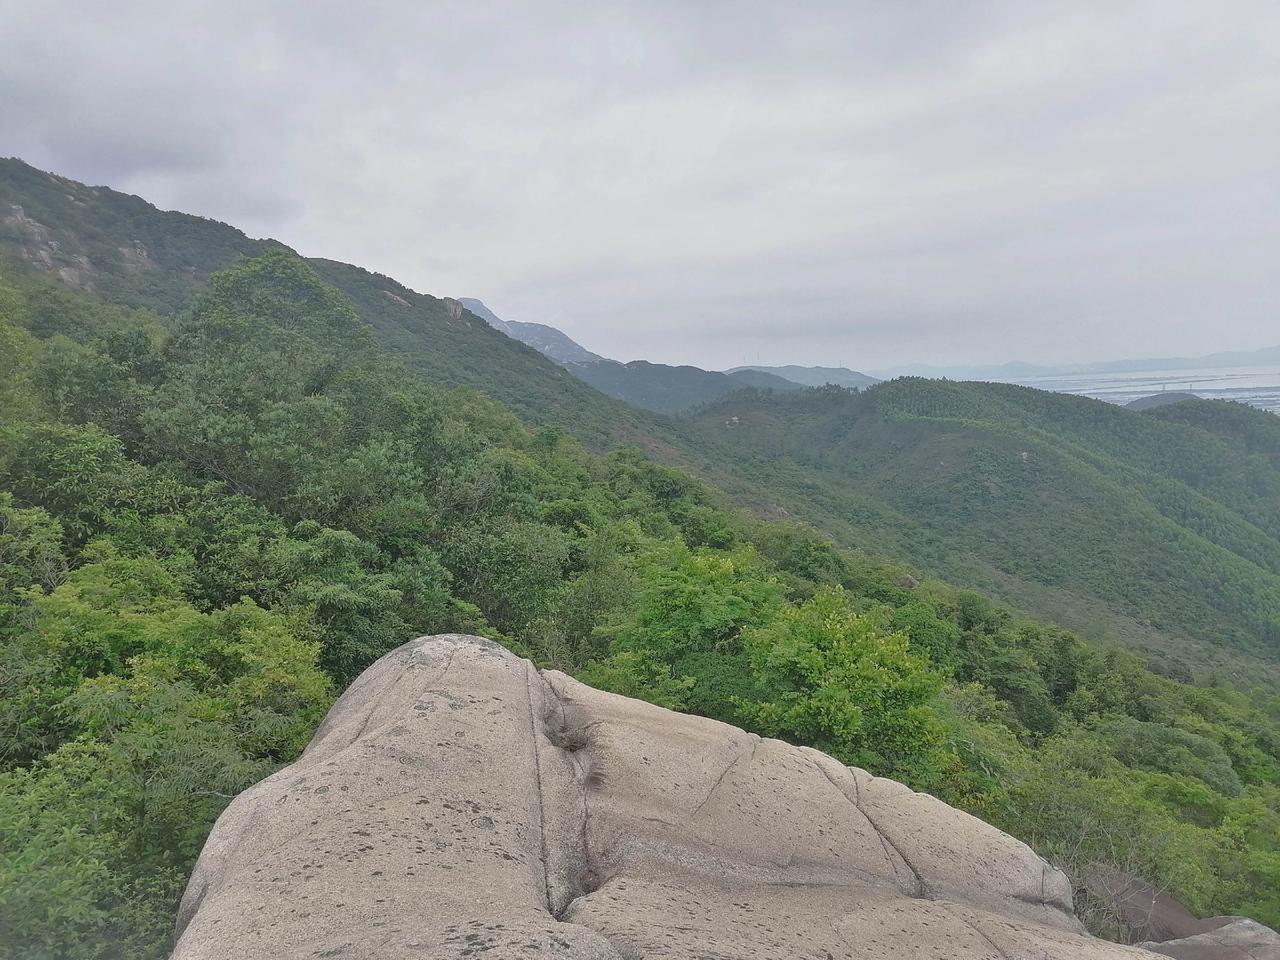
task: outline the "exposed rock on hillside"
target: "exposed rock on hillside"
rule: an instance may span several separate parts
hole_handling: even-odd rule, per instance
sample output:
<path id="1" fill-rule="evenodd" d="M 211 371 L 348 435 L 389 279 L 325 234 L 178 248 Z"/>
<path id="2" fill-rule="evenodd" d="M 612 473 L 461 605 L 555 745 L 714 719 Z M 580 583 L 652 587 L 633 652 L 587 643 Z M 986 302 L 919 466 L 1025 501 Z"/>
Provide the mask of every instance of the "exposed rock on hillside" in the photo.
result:
<path id="1" fill-rule="evenodd" d="M 1280 960 L 1280 935 L 1273 930 L 1248 918 L 1226 917 L 1203 922 L 1211 929 L 1179 939 L 1162 942 L 1148 942 L 1140 945 L 1151 951 L 1181 960 Z"/>
<path id="2" fill-rule="evenodd" d="M 487 640 L 451 635 L 414 640 L 372 665 L 339 700 L 301 760 L 244 793 L 224 812 L 209 839 L 181 906 L 177 960 L 240 960 L 251 957 L 432 958 L 549 956 L 614 960 L 625 958 L 1027 958 L 1092 960 L 1153 955 L 1088 938 L 1072 914 L 1066 879 L 1020 842 L 928 796 L 842 765 L 825 755 L 589 688 L 557 672 L 543 672 Z"/>
<path id="3" fill-rule="evenodd" d="M 486 321 L 490 326 L 531 347 L 558 364 L 566 364 L 604 360 L 601 356 L 586 349 L 558 329 L 539 323 L 512 321 L 503 321 L 486 305 L 477 298 L 460 298 L 459 302 L 471 312 Z"/>
<path id="4" fill-rule="evenodd" d="M 1195 916 L 1169 895 L 1138 877 L 1115 870 L 1099 867 L 1084 881 L 1094 896 L 1113 908 L 1123 926 L 1143 941 L 1139 946 L 1178 960 L 1280 960 L 1280 934 L 1250 919 L 1230 916 L 1203 919 Z"/>

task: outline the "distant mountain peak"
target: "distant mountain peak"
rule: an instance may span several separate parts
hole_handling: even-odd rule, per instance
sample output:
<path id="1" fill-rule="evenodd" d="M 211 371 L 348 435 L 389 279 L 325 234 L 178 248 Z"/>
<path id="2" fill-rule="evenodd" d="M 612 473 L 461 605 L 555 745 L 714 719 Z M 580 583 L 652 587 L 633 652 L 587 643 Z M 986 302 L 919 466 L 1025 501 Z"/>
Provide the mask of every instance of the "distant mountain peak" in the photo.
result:
<path id="1" fill-rule="evenodd" d="M 558 329 L 541 323 L 514 321 L 505 321 L 499 317 L 479 299 L 464 297 L 457 300 L 469 311 L 484 320 L 497 330 L 533 348 L 560 365 L 606 359 L 583 347 Z"/>
<path id="2" fill-rule="evenodd" d="M 861 372 L 842 367 L 833 367 L 790 365 L 771 366 L 757 365 L 747 365 L 733 368 L 725 372 L 731 375 L 752 372 L 767 374 L 804 386 L 819 387 L 829 384 L 849 388 L 863 389 L 880 382 L 877 378 Z"/>
<path id="3" fill-rule="evenodd" d="M 641 408 L 663 413 L 682 412 L 746 387 L 784 392 L 803 389 L 800 381 L 767 370 L 746 368 L 725 373 L 707 370 L 690 365 L 670 365 L 641 360 L 623 362 L 604 357 L 587 350 L 558 329 L 541 323 L 503 320 L 477 298 L 458 298 L 458 303 L 502 333 L 531 347 L 560 365 L 574 376 L 610 396 Z M 867 380 L 846 385 L 866 386 L 875 381 L 850 371 L 842 373 Z"/>

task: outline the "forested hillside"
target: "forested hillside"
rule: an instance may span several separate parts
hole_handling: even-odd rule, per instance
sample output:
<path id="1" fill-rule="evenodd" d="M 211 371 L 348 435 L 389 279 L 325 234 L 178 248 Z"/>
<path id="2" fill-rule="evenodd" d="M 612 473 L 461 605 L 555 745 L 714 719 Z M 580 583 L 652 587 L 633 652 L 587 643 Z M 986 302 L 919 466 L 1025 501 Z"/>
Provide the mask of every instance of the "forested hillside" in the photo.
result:
<path id="1" fill-rule="evenodd" d="M 0 159 L 0 254 L 15 266 L 29 266 L 58 277 L 65 285 L 113 305 L 152 310 L 166 316 L 189 308 L 205 289 L 210 273 L 233 266 L 240 258 L 288 248 L 278 242 L 252 240 L 235 228 L 209 219 L 158 209 L 141 199 L 103 187 L 91 187 L 38 170 L 16 159 Z M 595 446 L 634 441 L 670 430 L 653 416 L 591 389 L 534 350 L 502 334 L 452 301 L 415 292 L 389 278 L 348 264 L 316 258 L 311 265 L 354 303 L 376 338 L 411 367 L 439 385 L 477 385 L 531 421 L 564 425 Z"/>
<path id="2" fill-rule="evenodd" d="M 640 360 L 623 363 L 605 359 L 566 364 L 567 370 L 602 393 L 641 408 L 667 414 L 681 413 L 746 388 L 766 389 L 793 393 L 802 389 L 800 385 L 768 373 L 745 371 L 729 374 L 688 366 L 673 366 Z"/>
<path id="3" fill-rule="evenodd" d="M 1253 657 L 1276 660 L 1279 574 L 1276 419 L 1245 409 L 1190 415 L 1181 404 L 1159 411 L 1125 411 L 1091 400 L 1002 385 L 900 380 L 858 394 L 823 390 L 772 396 L 722 392 L 669 374 L 685 369 L 650 365 L 671 409 L 715 396 L 711 406 L 690 418 L 662 416 L 607 396 L 450 301 L 415 292 L 387 277 L 334 261 L 312 260 L 313 268 L 352 302 L 382 348 L 435 386 L 471 387 L 503 403 L 529 425 L 561 427 L 596 451 L 635 445 L 666 463 L 694 470 L 764 516 L 802 516 L 847 547 L 892 557 L 1103 641 L 1122 641 L 1177 675 L 1220 676 L 1246 685 L 1258 676 Z M 115 307 L 152 310 L 164 318 L 188 309 L 206 287 L 209 272 L 231 266 L 241 256 L 288 249 L 271 241 L 254 241 L 222 223 L 156 209 L 138 198 L 75 183 L 10 160 L 0 162 L 0 257 Z"/>
<path id="4" fill-rule="evenodd" d="M 275 251 L 212 277 L 189 308 L 172 313 L 112 305 L 45 272 L 16 267 L 0 274 L 0 905 L 0 957 L 162 957 L 177 896 L 211 822 L 236 792 L 296 756 L 337 692 L 372 659 L 417 633 L 476 631 L 593 684 L 813 746 L 951 801 L 1026 839 L 1072 873 L 1082 914 L 1098 931 L 1124 937 L 1105 898 L 1085 883 L 1098 863 L 1149 879 L 1203 913 L 1243 913 L 1280 923 L 1280 701 L 1271 696 L 1192 686 L 1149 672 L 1141 662 L 862 554 L 844 553 L 803 525 L 765 523 L 733 510 L 699 481 L 630 449 L 594 455 L 559 427 L 532 428 L 488 397 L 443 383 L 392 354 L 358 311 L 379 302 L 382 280 Z M 1267 435 L 1234 423 L 1241 449 L 1267 448 Z M 324 280 L 338 276 L 366 298 L 355 304 Z M 1168 410 L 1169 430 L 1192 430 Z"/>
<path id="5" fill-rule="evenodd" d="M 683 412 L 745 387 L 794 391 L 801 389 L 801 384 L 769 372 L 748 368 L 723 373 L 686 365 L 675 366 L 638 360 L 622 363 L 588 351 L 557 329 L 541 324 L 502 320 L 480 300 L 463 297 L 460 302 L 495 328 L 532 347 L 605 395 L 643 409 L 669 414 Z"/>
<path id="6" fill-rule="evenodd" d="M 700 435 L 723 463 L 761 479 L 785 505 L 852 545 L 905 557 L 957 582 L 978 586 L 1020 606 L 1097 636 L 1122 636 L 1178 671 L 1220 662 L 1214 651 L 1226 648 L 1273 661 L 1280 657 L 1280 419 L 1240 405 L 1195 401 L 1139 413 L 1096 401 L 1008 385 L 900 379 L 858 394 L 832 388 L 798 395 L 737 395 L 699 413 Z"/>

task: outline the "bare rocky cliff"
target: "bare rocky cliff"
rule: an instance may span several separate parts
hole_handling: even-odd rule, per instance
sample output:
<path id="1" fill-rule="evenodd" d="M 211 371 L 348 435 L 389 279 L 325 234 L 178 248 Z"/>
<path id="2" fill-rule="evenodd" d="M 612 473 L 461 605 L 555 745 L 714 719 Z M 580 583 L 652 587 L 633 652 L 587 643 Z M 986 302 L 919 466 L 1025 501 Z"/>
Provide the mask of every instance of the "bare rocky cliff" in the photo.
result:
<path id="1" fill-rule="evenodd" d="M 933 798 L 844 766 L 823 754 L 589 688 L 557 672 L 543 672 L 488 640 L 452 635 L 414 640 L 373 664 L 338 701 L 302 759 L 242 794 L 217 821 L 182 903 L 176 960 L 244 960 L 248 958 L 575 958 L 579 960 L 753 958 L 898 958 L 1085 960 L 1156 959 L 1150 952 L 1091 939 L 1072 915 L 1067 880 L 1020 842 Z"/>

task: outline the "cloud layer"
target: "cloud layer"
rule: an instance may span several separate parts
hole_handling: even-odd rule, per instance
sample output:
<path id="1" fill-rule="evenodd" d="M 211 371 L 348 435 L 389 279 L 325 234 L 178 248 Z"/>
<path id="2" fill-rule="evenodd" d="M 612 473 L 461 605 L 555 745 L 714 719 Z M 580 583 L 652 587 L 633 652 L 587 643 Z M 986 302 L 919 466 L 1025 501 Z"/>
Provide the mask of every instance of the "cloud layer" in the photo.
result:
<path id="1" fill-rule="evenodd" d="M 357 262 L 433 294 L 478 296 L 506 318 L 552 323 L 603 355 L 724 366 L 757 360 L 876 367 L 902 362 L 1065 361 L 1253 347 L 1280 341 L 1280 10 L 1271 2 L 1031 3 L 371 3 L 0 3 L 0 153 L 281 239 L 306 253 Z"/>

